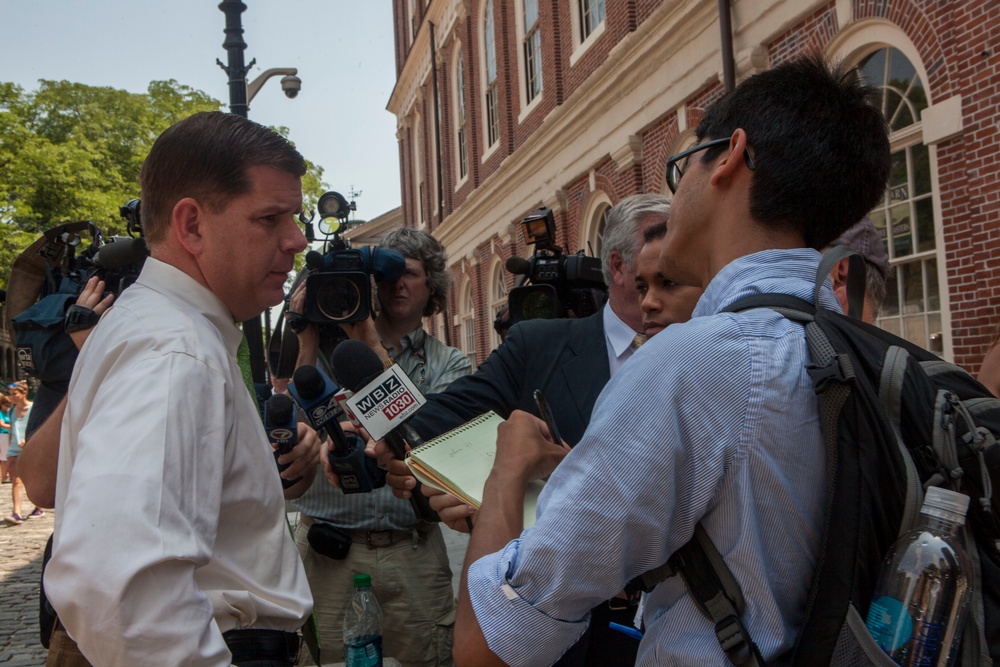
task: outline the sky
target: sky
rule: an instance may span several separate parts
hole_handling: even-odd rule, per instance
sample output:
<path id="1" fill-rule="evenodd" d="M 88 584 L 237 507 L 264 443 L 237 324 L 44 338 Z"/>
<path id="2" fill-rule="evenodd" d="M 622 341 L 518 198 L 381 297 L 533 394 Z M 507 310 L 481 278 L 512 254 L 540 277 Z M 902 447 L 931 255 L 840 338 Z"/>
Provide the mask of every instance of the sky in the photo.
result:
<path id="1" fill-rule="evenodd" d="M 395 117 L 385 109 L 395 81 L 392 11 L 388 0 L 243 0 L 248 9 L 242 14 L 246 62 L 258 60 L 246 77 L 250 81 L 268 68 L 295 67 L 303 83 L 298 97 L 289 100 L 281 91 L 280 76 L 268 80 L 250 104 L 249 118 L 266 125 L 289 127 L 291 139 L 306 158 L 324 168 L 324 183 L 349 198 L 350 189 L 358 190 L 356 220 L 368 220 L 400 205 L 399 168 Z M 223 47 L 225 18 L 216 0 L 0 0 L 0 79 L 35 91 L 40 79 L 61 80 L 144 93 L 152 80 L 173 80 L 204 92 L 228 106 L 228 79 L 215 60 L 228 61 Z"/>

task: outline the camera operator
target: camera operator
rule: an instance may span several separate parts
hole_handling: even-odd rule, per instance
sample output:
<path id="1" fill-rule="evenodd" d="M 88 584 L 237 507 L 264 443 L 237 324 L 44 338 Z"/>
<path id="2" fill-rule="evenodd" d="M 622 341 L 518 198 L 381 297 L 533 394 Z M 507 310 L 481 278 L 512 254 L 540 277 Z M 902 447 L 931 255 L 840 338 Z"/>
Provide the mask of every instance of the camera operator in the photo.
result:
<path id="1" fill-rule="evenodd" d="M 126 291 L 85 344 L 73 374 L 61 429 L 56 498 L 58 508 L 53 555 L 45 575 L 46 589 L 67 630 L 93 665 L 171 664 L 285 666 L 293 663 L 298 647 L 297 631 L 311 611 L 311 595 L 284 523 L 284 506 L 273 458 L 255 402 L 245 387 L 236 358 L 242 335 L 234 322 L 245 320 L 278 303 L 294 256 L 307 245 L 294 217 L 301 208 L 302 157 L 283 137 L 239 116 L 217 113 L 198 113 L 170 127 L 157 139 L 142 168 L 143 230 L 151 252 L 136 283 Z"/>
<path id="2" fill-rule="evenodd" d="M 372 587 L 384 614 L 384 653 L 409 666 L 450 664 L 454 615 L 452 575 L 439 525 L 419 521 L 408 502 L 395 498 L 388 487 L 347 496 L 324 482 L 315 484 L 294 504 L 303 516 L 296 530 L 296 540 L 316 602 L 315 610 L 325 661 L 343 661 L 341 636 L 345 602 L 351 596 L 353 573 L 376 573 Z M 399 252 L 405 258 L 406 270 L 396 282 L 378 284 L 378 300 L 381 310 L 372 327 L 370 322 L 340 325 L 350 336 L 363 338 L 385 360 L 390 358 L 402 368 L 424 394 L 443 391 L 453 380 L 472 371 L 470 361 L 461 351 L 443 344 L 423 330 L 422 319 L 441 311 L 446 303 L 449 283 L 444 247 L 426 232 L 401 227 L 388 233 L 379 245 Z M 330 357 L 335 340 L 321 340 L 321 328 L 311 323 L 300 332 L 298 365 L 319 363 L 331 376 Z M 305 284 L 304 280 L 290 298 L 289 311 L 297 314 L 305 311 Z M 340 542 L 347 552 L 317 551 L 312 544 L 322 547 L 317 534 Z"/>

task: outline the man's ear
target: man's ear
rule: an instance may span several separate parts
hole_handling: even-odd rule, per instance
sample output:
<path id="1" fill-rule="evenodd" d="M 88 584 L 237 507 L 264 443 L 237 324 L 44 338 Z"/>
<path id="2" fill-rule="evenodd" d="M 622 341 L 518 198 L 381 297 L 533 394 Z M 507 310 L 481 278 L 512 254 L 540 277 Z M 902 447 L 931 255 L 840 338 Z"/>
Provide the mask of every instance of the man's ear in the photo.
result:
<path id="1" fill-rule="evenodd" d="M 847 281 L 850 257 L 846 257 L 836 263 L 830 273 L 833 291 L 836 297 L 840 303 L 843 311 L 848 313 Z"/>
<path id="2" fill-rule="evenodd" d="M 745 130 L 737 128 L 731 136 L 727 154 L 717 163 L 712 173 L 710 183 L 716 187 L 724 180 L 731 179 L 737 174 L 741 168 L 746 167 L 744 157 L 747 144 L 747 136 Z"/>
<path id="3" fill-rule="evenodd" d="M 613 279 L 616 283 L 624 280 L 623 276 L 624 272 L 624 261 L 618 250 L 613 250 L 610 255 L 609 260 L 609 269 Z M 628 285 L 624 285 L 625 287 L 629 287 Z"/>
<path id="4" fill-rule="evenodd" d="M 170 224 L 171 232 L 186 251 L 192 255 L 198 255 L 202 253 L 204 241 L 201 227 L 203 212 L 201 205 L 197 200 L 189 197 L 180 200 L 176 203 L 172 211 Z"/>

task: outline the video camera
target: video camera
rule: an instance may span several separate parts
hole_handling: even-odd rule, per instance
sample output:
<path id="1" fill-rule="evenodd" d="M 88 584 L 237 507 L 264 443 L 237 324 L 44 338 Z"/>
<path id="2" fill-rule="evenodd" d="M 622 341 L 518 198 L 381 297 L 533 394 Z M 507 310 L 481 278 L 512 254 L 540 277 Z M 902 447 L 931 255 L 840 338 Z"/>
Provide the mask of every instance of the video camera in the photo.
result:
<path id="1" fill-rule="evenodd" d="M 36 241 L 19 255 L 13 264 L 8 289 L 7 324 L 16 342 L 19 360 L 27 373 L 35 376 L 44 383 L 68 380 L 78 351 L 67 333 L 68 324 L 76 324 L 78 329 L 91 327 L 97 320 L 63 321 L 90 278 L 95 275 L 106 282 L 106 293 L 117 296 L 137 278 L 148 252 L 139 227 L 139 200 L 132 200 L 120 208 L 120 214 L 128 220 L 127 229 L 130 234 L 139 233 L 139 237 L 113 237 L 105 243 L 99 228 L 89 221 L 67 223 L 48 230 Z M 77 253 L 83 235 L 89 232 L 93 240 L 89 247 Z"/>
<path id="2" fill-rule="evenodd" d="M 560 247 L 554 244 L 555 224 L 553 212 L 545 206 L 528 213 L 521 223 L 527 245 L 536 245 L 536 253 L 529 259 L 513 256 L 504 265 L 510 273 L 522 276 L 519 285 L 509 292 L 508 301 L 511 324 L 528 319 L 544 318 L 585 317 L 597 312 L 606 300 L 607 294 L 599 258 L 586 256 L 581 252 L 566 256 Z M 524 285 L 528 280 L 532 284 Z"/>
<path id="3" fill-rule="evenodd" d="M 320 229 L 327 236 L 323 253 L 311 250 L 306 256 L 306 264 L 310 271 L 306 281 L 304 316 L 308 322 L 323 324 L 354 323 L 371 317 L 372 307 L 371 277 L 377 282 L 393 282 L 399 279 L 405 270 L 405 260 L 400 253 L 386 248 L 350 248 L 350 242 L 340 235 L 350 227 L 346 217 L 354 207 L 353 202 L 349 203 L 338 193 L 330 191 L 321 196 L 317 206 L 321 218 Z"/>

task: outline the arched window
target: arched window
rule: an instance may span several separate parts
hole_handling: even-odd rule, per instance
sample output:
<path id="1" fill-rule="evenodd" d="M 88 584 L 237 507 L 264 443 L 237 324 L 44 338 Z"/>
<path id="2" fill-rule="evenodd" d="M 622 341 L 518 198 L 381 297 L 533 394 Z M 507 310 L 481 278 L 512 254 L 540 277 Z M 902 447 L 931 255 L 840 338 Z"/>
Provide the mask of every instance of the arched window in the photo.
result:
<path id="1" fill-rule="evenodd" d="M 475 315 L 475 304 L 471 280 L 466 279 L 461 292 L 462 297 L 460 310 L 461 330 L 461 342 L 462 350 L 469 358 L 472 364 L 473 369 L 477 367 L 476 354 Z"/>
<path id="2" fill-rule="evenodd" d="M 501 311 L 506 307 L 508 292 L 503 264 L 502 264 L 498 257 L 492 265 L 490 275 L 490 307 L 491 323 L 490 332 L 491 348 L 495 348 L 499 346 L 502 341 L 500 336 L 492 325 Z"/>
<path id="3" fill-rule="evenodd" d="M 454 80 L 455 102 L 454 107 L 455 111 L 456 145 L 456 153 L 457 169 L 459 176 L 458 182 L 464 181 L 468 174 L 469 169 L 468 156 L 468 136 L 465 95 L 466 95 L 465 72 L 462 47 L 460 45 L 456 47 L 454 61 Z"/>
<path id="4" fill-rule="evenodd" d="M 939 224 L 935 217 L 933 177 L 929 147 L 923 143 L 920 114 L 928 105 L 928 97 L 921 78 L 910 60 L 897 48 L 885 47 L 870 53 L 861 60 L 859 67 L 868 82 L 881 89 L 881 108 L 889 125 L 892 150 L 892 164 L 888 188 L 882 201 L 869 215 L 887 245 L 891 268 L 886 297 L 876 324 L 919 345 L 940 353 L 944 351 L 942 312 L 943 277 L 938 273 L 940 245 L 938 239 Z"/>
<path id="5" fill-rule="evenodd" d="M 485 96 L 485 116 L 486 144 L 487 148 L 494 146 L 499 138 L 499 123 L 497 77 L 497 65 L 495 35 L 494 4 L 493 0 L 487 0 L 485 4 L 483 25 L 483 37 L 485 70 L 484 74 Z"/>
<path id="6" fill-rule="evenodd" d="M 603 245 L 603 235 L 607 220 L 607 214 L 612 205 L 611 201 L 608 195 L 602 191 L 598 190 L 592 193 L 584 211 L 581 228 L 580 246 L 588 255 L 599 256 Z"/>

